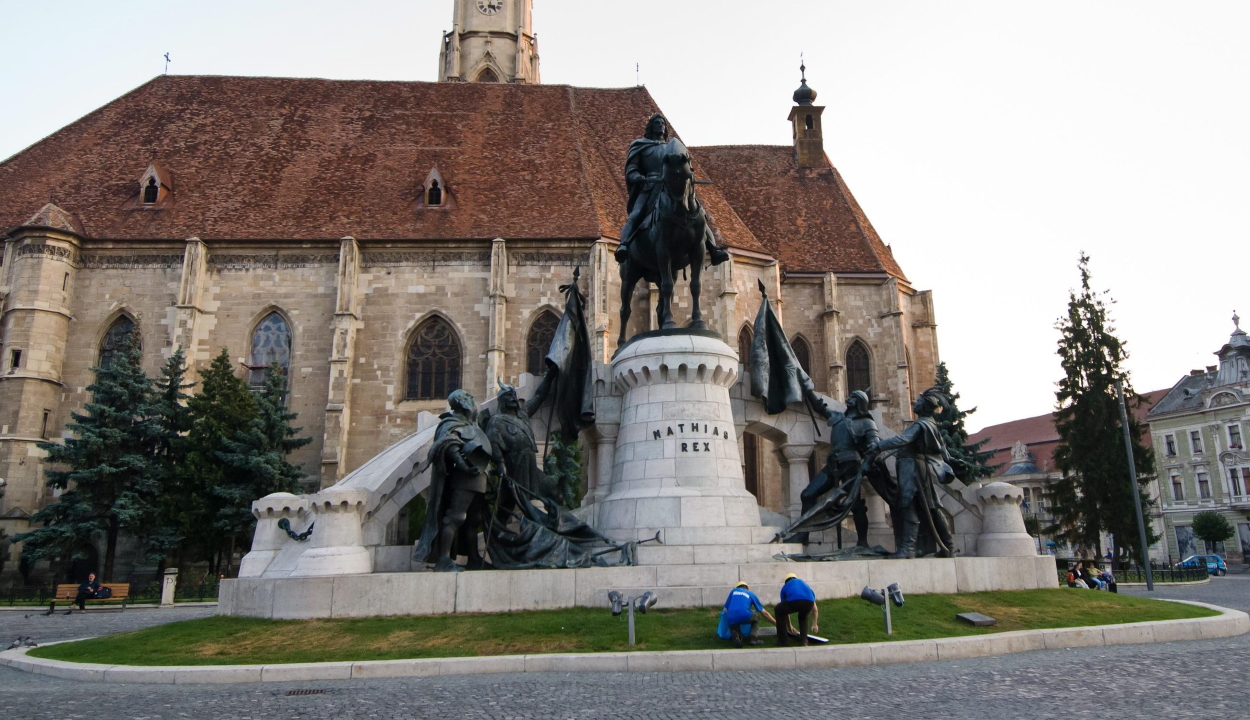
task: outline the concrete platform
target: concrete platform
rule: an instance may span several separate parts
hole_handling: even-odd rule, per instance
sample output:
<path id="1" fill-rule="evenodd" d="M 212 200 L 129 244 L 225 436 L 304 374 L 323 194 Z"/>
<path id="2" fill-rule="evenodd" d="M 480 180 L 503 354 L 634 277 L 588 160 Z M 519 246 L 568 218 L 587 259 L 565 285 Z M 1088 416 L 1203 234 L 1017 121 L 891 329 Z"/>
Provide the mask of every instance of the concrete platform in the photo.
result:
<path id="1" fill-rule="evenodd" d="M 811 584 L 819 599 L 856 596 L 865 584 L 878 589 L 897 581 L 907 595 L 1054 588 L 1059 584 L 1053 556 L 1024 557 L 846 561 L 838 562 L 769 562 L 722 564 L 668 564 L 605 568 L 468 572 L 462 573 L 401 572 L 298 578 L 244 578 L 222 581 L 218 609 L 220 615 L 288 619 L 477 613 L 581 607 L 606 607 L 608 590 L 635 592 L 655 590 L 660 608 L 720 606 L 734 584 L 745 580 L 765 603 L 775 603 L 784 575 L 793 572 Z"/>

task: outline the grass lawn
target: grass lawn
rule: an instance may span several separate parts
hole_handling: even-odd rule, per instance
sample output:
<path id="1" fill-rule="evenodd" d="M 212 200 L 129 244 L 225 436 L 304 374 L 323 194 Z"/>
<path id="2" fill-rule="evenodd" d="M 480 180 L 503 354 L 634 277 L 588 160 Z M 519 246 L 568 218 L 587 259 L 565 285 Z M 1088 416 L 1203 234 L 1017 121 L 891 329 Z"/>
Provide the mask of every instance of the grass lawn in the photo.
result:
<path id="1" fill-rule="evenodd" d="M 34 649 L 29 655 L 57 660 L 128 665 L 205 665 L 377 660 L 546 653 L 628 651 L 626 614 L 613 618 L 607 609 L 575 608 L 559 610 L 510 613 L 289 621 L 220 617 L 172 623 L 134 632 Z M 1108 593 L 1065 589 L 908 596 L 904 608 L 893 608 L 894 636 L 885 637 L 880 609 L 856 598 L 820 601 L 820 633 L 835 643 L 856 643 L 971 635 L 1026 629 L 1053 628 L 1201 617 L 1217 614 L 1205 608 Z M 729 648 L 715 636 L 719 609 L 656 610 L 636 617 L 637 650 L 684 650 Z M 999 620 L 993 628 L 974 628 L 954 619 L 957 612 L 979 611 Z"/>

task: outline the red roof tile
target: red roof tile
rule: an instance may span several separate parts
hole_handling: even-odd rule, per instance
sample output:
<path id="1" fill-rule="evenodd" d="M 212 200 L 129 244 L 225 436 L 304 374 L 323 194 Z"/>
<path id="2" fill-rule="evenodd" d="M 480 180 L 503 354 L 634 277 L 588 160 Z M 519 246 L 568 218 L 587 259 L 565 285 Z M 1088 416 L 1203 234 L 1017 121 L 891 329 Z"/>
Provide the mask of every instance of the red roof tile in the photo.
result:
<path id="1" fill-rule="evenodd" d="M 780 262 L 785 271 L 885 272 L 903 279 L 904 275 L 889 249 L 879 237 L 835 168 L 799 168 L 794 149 L 789 146 L 714 146 L 693 148 L 692 152 L 747 227 Z"/>
<path id="2" fill-rule="evenodd" d="M 0 229 L 22 225 L 35 210 L 52 201 L 79 219 L 87 236 L 104 239 L 335 239 L 349 234 L 361 239 L 590 238 L 617 236 L 624 217 L 623 165 L 627 148 L 657 107 L 645 88 L 587 89 L 550 85 L 393 82 L 241 77 L 159 76 L 0 164 Z M 766 252 L 711 185 L 699 190 L 725 243 L 741 249 Z M 178 178 L 177 188 L 156 210 L 134 207 L 140 176 L 153 161 Z M 423 181 L 436 165 L 452 202 L 442 209 L 416 207 Z"/>

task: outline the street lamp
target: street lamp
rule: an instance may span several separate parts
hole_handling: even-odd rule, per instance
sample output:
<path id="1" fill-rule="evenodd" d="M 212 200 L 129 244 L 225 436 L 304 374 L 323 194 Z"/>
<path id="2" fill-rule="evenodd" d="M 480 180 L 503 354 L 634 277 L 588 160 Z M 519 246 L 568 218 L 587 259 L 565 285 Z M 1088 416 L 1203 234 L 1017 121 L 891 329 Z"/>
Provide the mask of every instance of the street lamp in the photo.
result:
<path id="1" fill-rule="evenodd" d="M 891 604 L 901 608 L 904 604 L 904 597 L 898 583 L 892 583 L 885 588 L 878 591 L 866 586 L 862 589 L 860 597 L 864 600 L 881 607 L 884 615 L 885 633 L 892 636 L 892 620 L 890 608 Z"/>
<path id="2" fill-rule="evenodd" d="M 658 602 L 658 596 L 653 592 L 648 590 L 639 596 L 624 596 L 620 591 L 612 590 L 608 592 L 609 605 L 613 616 L 619 616 L 626 608 L 628 612 L 628 641 L 631 646 L 635 644 L 635 622 L 634 618 L 635 610 L 641 614 L 646 614 L 649 608 L 653 607 Z"/>

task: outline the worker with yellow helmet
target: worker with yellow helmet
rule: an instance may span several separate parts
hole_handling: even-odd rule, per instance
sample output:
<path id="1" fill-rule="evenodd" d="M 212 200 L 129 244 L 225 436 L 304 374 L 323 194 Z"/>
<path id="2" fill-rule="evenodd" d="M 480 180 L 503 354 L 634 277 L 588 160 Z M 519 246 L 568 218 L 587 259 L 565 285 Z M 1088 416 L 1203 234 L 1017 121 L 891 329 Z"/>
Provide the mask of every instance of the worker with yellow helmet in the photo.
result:
<path id="1" fill-rule="evenodd" d="M 761 645 L 758 635 L 758 624 L 757 611 L 775 625 L 776 621 L 763 606 L 758 597 L 749 588 L 747 582 L 739 582 L 727 597 L 722 614 L 722 625 L 728 625 L 729 638 L 735 647 L 743 647 L 742 626 L 749 626 L 748 644 Z"/>
<path id="2" fill-rule="evenodd" d="M 808 645 L 808 633 L 819 631 L 818 618 L 818 611 L 815 594 L 811 587 L 794 573 L 790 573 L 785 577 L 780 593 L 780 601 L 774 607 L 776 619 L 778 646 L 786 646 L 791 635 L 796 636 L 801 647 Z M 799 630 L 797 634 L 789 619 L 791 614 L 797 614 L 799 618 Z"/>

